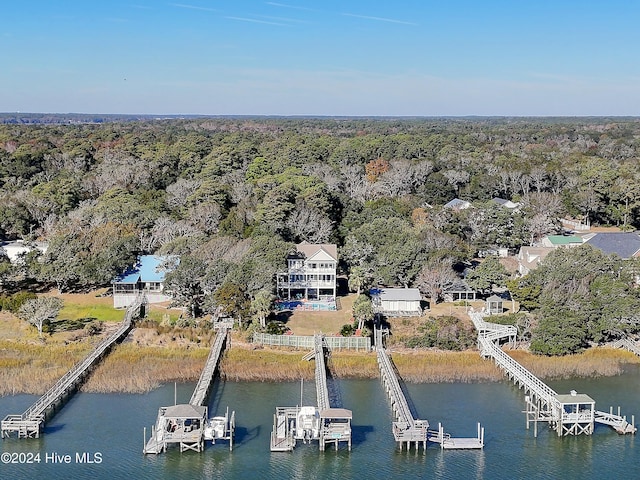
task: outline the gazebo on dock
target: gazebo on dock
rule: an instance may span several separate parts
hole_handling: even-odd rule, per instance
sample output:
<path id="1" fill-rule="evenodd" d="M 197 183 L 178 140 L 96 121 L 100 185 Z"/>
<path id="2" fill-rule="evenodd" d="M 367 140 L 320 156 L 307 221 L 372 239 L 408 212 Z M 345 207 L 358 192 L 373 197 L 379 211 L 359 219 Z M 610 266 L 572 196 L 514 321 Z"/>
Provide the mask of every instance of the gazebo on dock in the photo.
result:
<path id="1" fill-rule="evenodd" d="M 181 453 L 187 450 L 193 450 L 199 452 L 204 449 L 204 430 L 207 423 L 207 407 L 188 404 L 180 404 L 160 408 L 156 425 L 156 430 L 152 432 L 152 437 L 146 445 L 144 453 L 159 453 L 166 450 L 168 444 L 175 443 L 179 444 Z"/>
<path id="2" fill-rule="evenodd" d="M 557 415 L 558 423 L 556 426 L 558 436 L 588 434 L 592 434 L 594 430 L 595 412 L 595 402 L 592 398 L 585 394 L 578 394 L 574 389 L 568 394 L 559 394 L 554 397 L 558 402 L 558 410 Z"/>
<path id="3" fill-rule="evenodd" d="M 351 429 L 352 411 L 344 408 L 328 408 L 320 412 L 321 429 L 320 436 L 320 450 L 323 451 L 328 443 L 334 443 L 337 451 L 339 442 L 346 442 L 350 451 L 351 449 L 352 440 Z"/>

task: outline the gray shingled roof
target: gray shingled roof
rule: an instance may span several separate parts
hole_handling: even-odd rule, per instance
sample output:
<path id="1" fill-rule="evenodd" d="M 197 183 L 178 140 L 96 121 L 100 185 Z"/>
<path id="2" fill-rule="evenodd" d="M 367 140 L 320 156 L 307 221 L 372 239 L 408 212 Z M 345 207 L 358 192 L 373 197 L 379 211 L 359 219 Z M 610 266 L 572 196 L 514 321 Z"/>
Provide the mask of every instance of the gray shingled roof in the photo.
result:
<path id="1" fill-rule="evenodd" d="M 420 290 L 413 288 L 387 288 L 385 289 L 380 289 L 379 296 L 380 299 L 386 301 L 400 301 L 398 300 L 410 301 L 421 300 Z"/>
<path id="2" fill-rule="evenodd" d="M 600 250 L 606 254 L 617 254 L 620 258 L 625 259 L 631 258 L 640 251 L 640 236 L 635 232 L 617 232 L 613 233 L 597 233 L 585 242 Z"/>

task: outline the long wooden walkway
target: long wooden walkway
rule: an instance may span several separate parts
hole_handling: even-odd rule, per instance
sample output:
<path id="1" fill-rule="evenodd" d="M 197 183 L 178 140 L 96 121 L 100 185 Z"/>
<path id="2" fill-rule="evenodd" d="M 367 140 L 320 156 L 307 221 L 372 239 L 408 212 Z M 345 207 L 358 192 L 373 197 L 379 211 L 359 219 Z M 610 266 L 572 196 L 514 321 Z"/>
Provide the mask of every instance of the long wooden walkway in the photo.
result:
<path id="1" fill-rule="evenodd" d="M 320 412 L 329 408 L 330 408 L 329 394 L 328 389 L 326 375 L 326 368 L 324 352 L 324 336 L 321 334 L 315 334 L 314 339 L 315 377 L 317 402 L 318 408 Z"/>
<path id="2" fill-rule="evenodd" d="M 478 424 L 478 438 L 452 438 L 450 434 L 446 434 L 440 424 L 437 430 L 429 430 L 429 421 L 416 418 L 410 407 L 404 392 L 401 386 L 392 361 L 383 345 L 381 330 L 376 330 L 376 346 L 378 363 L 381 374 L 381 378 L 389 397 L 392 409 L 396 417 L 396 421 L 391 425 L 395 441 L 399 444 L 401 451 L 406 443 L 407 451 L 413 442 L 417 450 L 421 443 L 426 450 L 428 441 L 439 444 L 444 449 L 483 449 L 484 431 Z"/>
<path id="3" fill-rule="evenodd" d="M 483 312 L 471 312 L 470 317 L 478 332 L 478 344 L 481 356 L 493 358 L 495 362 L 516 385 L 524 389 L 526 395 L 527 409 L 527 428 L 532 420 L 536 426 L 538 421 L 548 422 L 555 428 L 559 435 L 585 433 L 589 434 L 593 432 L 593 423 L 595 422 L 611 426 L 620 434 L 635 433 L 636 429 L 633 423 L 628 423 L 625 417 L 613 414 L 612 410 L 608 413 L 592 409 L 595 404 L 587 395 L 578 396 L 575 391 L 568 395 L 560 395 L 503 351 L 499 344 L 504 338 L 514 342 L 518 331 L 514 326 L 494 324 L 485 321 Z M 583 408 L 581 412 L 570 411 L 573 406 Z M 589 404 L 593 404 L 591 410 L 587 408 Z M 574 402 L 571 397 L 576 397 Z"/>
<path id="4" fill-rule="evenodd" d="M 42 396 L 24 412 L 20 415 L 8 415 L 1 423 L 1 438 L 10 437 L 13 432 L 17 433 L 18 438 L 39 437 L 45 422 L 47 413 L 53 411 L 55 406 L 61 403 L 68 394 L 80 385 L 89 371 L 115 343 L 126 337 L 133 325 L 134 319 L 139 317 L 146 301 L 143 294 L 136 298 L 135 302 L 128 307 L 124 319 L 116 331 L 106 338 L 83 360 L 75 365 L 62 377 Z"/>
<path id="5" fill-rule="evenodd" d="M 209 354 L 205 365 L 189 402 L 190 405 L 198 406 L 205 405 L 206 400 L 211 388 L 211 384 L 213 380 L 215 372 L 218 366 L 220 357 L 223 351 L 224 346 L 227 340 L 230 329 L 230 324 L 223 324 L 218 328 L 218 332 Z"/>

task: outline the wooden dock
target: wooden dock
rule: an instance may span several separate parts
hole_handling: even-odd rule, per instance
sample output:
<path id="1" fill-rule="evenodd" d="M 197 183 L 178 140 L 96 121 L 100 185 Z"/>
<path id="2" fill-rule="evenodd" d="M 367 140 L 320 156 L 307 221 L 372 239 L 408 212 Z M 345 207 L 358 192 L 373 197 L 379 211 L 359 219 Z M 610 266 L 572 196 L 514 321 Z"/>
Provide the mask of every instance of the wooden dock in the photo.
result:
<path id="1" fill-rule="evenodd" d="M 329 444 L 334 444 L 336 451 L 341 443 L 346 443 L 348 450 L 351 450 L 352 442 L 351 428 L 352 412 L 346 409 L 331 407 L 326 376 L 325 347 L 327 348 L 324 335 L 316 334 L 313 338 L 313 350 L 304 356 L 303 360 L 310 360 L 315 359 L 315 374 L 317 406 L 276 407 L 273 428 L 271 433 L 270 448 L 272 452 L 285 452 L 292 451 L 300 439 L 304 443 L 318 440 L 320 450 L 324 451 Z"/>
<path id="2" fill-rule="evenodd" d="M 144 434 L 145 441 L 143 448 L 143 454 L 159 454 L 165 451 L 170 444 L 178 444 L 181 452 L 191 450 L 199 452 L 203 451 L 206 439 L 214 443 L 218 440 L 227 440 L 229 444 L 229 449 L 232 450 L 235 431 L 235 411 L 230 413 L 228 407 L 225 415 L 208 418 L 207 399 L 225 346 L 229 340 L 232 322 L 218 322 L 215 327 L 218 331 L 205 364 L 195 388 L 189 403 L 165 407 L 160 407 L 155 425 L 151 428 L 151 437 L 147 440 L 146 428 Z"/>
<path id="3" fill-rule="evenodd" d="M 38 438 L 48 417 L 52 416 L 56 406 L 61 405 L 71 392 L 75 391 L 84 380 L 86 376 L 112 346 L 126 337 L 131 329 L 136 318 L 143 316 L 146 302 L 144 295 L 139 295 L 133 304 L 128 307 L 124 319 L 116 331 L 103 340 L 85 359 L 75 365 L 44 394 L 21 415 L 8 415 L 1 421 L 1 438 L 8 438 L 15 432 L 18 438 Z"/>
<path id="4" fill-rule="evenodd" d="M 227 323 L 218 327 L 218 333 L 209 354 L 204 368 L 202 372 L 189 402 L 192 405 L 204 405 L 207 399 L 215 373 L 218 367 L 220 358 L 225 345 L 229 337 L 230 327 Z"/>
<path id="5" fill-rule="evenodd" d="M 483 312 L 471 312 L 470 316 L 478 332 L 478 345 L 482 356 L 492 358 L 495 362 L 516 385 L 525 390 L 527 429 L 533 422 L 535 435 L 537 436 L 537 422 L 546 422 L 557 431 L 558 436 L 586 434 L 593 434 L 594 422 L 610 426 L 620 434 L 635 433 L 634 416 L 629 424 L 625 416 L 621 416 L 619 410 L 617 416 L 611 408 L 609 413 L 595 410 L 595 401 L 586 395 L 574 391 L 561 396 L 502 350 L 499 342 L 505 339 L 514 342 L 518 331 L 514 326 L 494 324 L 485 321 Z"/>
<path id="6" fill-rule="evenodd" d="M 319 410 L 321 411 L 330 408 L 330 405 L 328 389 L 326 377 L 326 366 L 324 352 L 324 336 L 320 334 L 316 334 L 314 337 L 315 344 L 314 345 L 315 373 L 317 404 Z"/>
<path id="7" fill-rule="evenodd" d="M 408 451 L 414 443 L 417 452 L 421 444 L 426 451 L 428 442 L 437 443 L 444 449 L 482 449 L 484 445 L 484 430 L 478 423 L 478 436 L 474 438 L 453 438 L 450 434 L 446 434 L 440 424 L 437 431 L 429 430 L 429 421 L 416 418 L 410 407 L 399 380 L 398 375 L 392 361 L 383 345 L 381 330 L 376 330 L 376 344 L 378 363 L 380 369 L 382 381 L 389 398 L 396 420 L 392 425 L 393 436 L 402 451 L 405 445 Z"/>

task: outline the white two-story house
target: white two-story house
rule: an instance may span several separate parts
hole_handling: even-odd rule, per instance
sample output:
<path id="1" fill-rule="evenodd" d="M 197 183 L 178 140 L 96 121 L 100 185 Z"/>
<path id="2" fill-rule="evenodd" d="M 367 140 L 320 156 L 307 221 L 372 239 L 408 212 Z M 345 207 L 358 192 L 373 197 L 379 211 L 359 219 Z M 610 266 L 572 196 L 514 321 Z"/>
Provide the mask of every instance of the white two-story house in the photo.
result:
<path id="1" fill-rule="evenodd" d="M 288 300 L 316 300 L 335 301 L 336 294 L 337 245 L 333 244 L 311 244 L 304 242 L 296 246 L 296 252 L 287 257 L 288 271 L 277 274 L 277 291 L 280 298 Z"/>

